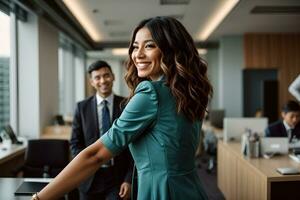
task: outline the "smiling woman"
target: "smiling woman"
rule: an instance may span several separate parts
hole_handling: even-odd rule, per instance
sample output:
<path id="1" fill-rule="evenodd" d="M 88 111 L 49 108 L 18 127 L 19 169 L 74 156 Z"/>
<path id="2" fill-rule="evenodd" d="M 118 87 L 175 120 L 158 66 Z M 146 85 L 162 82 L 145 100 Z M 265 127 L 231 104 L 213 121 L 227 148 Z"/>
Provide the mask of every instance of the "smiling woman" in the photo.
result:
<path id="1" fill-rule="evenodd" d="M 179 200 L 183 199 L 196 200 L 204 200 L 208 199 L 196 170 L 195 161 L 195 156 L 200 136 L 200 132 L 207 104 L 212 94 L 212 88 L 207 77 L 207 65 L 200 57 L 191 36 L 178 20 L 168 17 L 156 17 L 144 20 L 134 29 L 129 49 L 128 72 L 126 76 L 126 81 L 131 90 L 131 95 L 120 117 L 114 121 L 110 129 L 102 135 L 100 139 L 81 151 L 63 171 L 47 186 L 37 195 L 33 199 L 47 200 L 56 198 L 62 195 L 92 174 L 103 164 L 123 151 L 128 146 L 135 162 L 137 173 L 137 200 L 149 199 L 156 200 Z M 94 87 L 101 88 L 97 80 Z M 99 72 L 99 81 L 101 76 Z"/>

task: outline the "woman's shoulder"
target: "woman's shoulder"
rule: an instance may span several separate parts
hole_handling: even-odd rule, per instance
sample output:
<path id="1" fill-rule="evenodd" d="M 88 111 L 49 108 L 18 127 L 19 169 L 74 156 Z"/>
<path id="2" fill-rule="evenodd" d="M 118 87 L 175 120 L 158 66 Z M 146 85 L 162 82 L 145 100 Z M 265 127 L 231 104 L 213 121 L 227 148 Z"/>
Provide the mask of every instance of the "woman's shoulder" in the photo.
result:
<path id="1" fill-rule="evenodd" d="M 135 90 L 135 93 L 144 92 L 154 92 L 155 90 L 153 83 L 150 81 L 145 80 L 145 81 L 140 82 L 137 86 Z"/>

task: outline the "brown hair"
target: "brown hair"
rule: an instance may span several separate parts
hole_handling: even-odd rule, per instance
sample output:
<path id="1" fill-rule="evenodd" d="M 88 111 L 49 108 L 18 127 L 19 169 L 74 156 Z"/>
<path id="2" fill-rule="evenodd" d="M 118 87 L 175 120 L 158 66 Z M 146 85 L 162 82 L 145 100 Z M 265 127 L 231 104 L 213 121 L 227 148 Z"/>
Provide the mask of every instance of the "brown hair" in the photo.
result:
<path id="1" fill-rule="evenodd" d="M 134 29 L 129 48 L 129 58 L 127 62 L 127 74 L 125 75 L 125 79 L 130 90 L 129 100 L 134 94 L 134 90 L 140 82 L 147 79 L 138 77 L 136 68 L 131 57 L 136 34 L 141 28 L 146 27 L 150 32 L 154 41 L 162 53 L 161 66 L 163 72 L 166 79 L 166 84 L 170 89 L 176 100 L 177 113 L 182 112 L 189 120 L 193 121 L 203 119 L 209 99 L 212 97 L 213 89 L 207 78 L 207 65 L 199 55 L 193 40 L 191 36 L 180 22 L 173 18 L 169 17 L 156 17 L 141 21 L 139 25 Z"/>

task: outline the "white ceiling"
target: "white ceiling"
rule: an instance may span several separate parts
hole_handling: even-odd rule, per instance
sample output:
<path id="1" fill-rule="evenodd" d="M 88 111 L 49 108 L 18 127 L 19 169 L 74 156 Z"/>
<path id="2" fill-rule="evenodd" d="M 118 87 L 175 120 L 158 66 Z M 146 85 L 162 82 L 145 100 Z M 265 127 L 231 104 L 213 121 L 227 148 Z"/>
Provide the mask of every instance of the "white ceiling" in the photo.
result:
<path id="1" fill-rule="evenodd" d="M 267 33 L 300 32 L 300 13 L 296 14 L 251 14 L 250 11 L 256 6 L 300 6 L 300 0 L 242 0 L 223 21 L 217 29 L 212 34 L 209 39 L 214 39 L 218 38 L 223 35 L 241 35 L 245 33 L 251 33 L 263 32 Z"/>
<path id="2" fill-rule="evenodd" d="M 160 0 L 68 0 L 77 2 L 92 25 L 101 35 L 101 42 L 108 42 L 129 41 L 131 32 L 135 26 L 143 19 L 156 16 L 179 16 L 179 19 L 197 41 L 199 33 L 209 20 L 226 0 L 190 0 L 189 5 L 160 5 Z M 300 6 L 300 0 L 241 0 L 232 11 L 222 22 L 207 40 L 216 40 L 223 35 L 238 35 L 249 32 L 300 32 L 300 13 L 291 15 L 283 14 L 250 14 L 251 9 L 258 5 L 267 6 Z M 96 9 L 98 12 L 92 12 Z"/>

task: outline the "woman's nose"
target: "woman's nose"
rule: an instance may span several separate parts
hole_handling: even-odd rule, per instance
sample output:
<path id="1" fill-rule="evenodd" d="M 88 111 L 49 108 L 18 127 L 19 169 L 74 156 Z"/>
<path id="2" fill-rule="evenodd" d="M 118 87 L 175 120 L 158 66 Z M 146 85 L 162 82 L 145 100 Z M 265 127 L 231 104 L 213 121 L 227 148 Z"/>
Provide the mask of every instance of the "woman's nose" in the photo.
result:
<path id="1" fill-rule="evenodd" d="M 144 54 L 144 50 L 141 48 L 139 48 L 136 53 L 136 57 L 142 57 L 146 54 Z"/>

